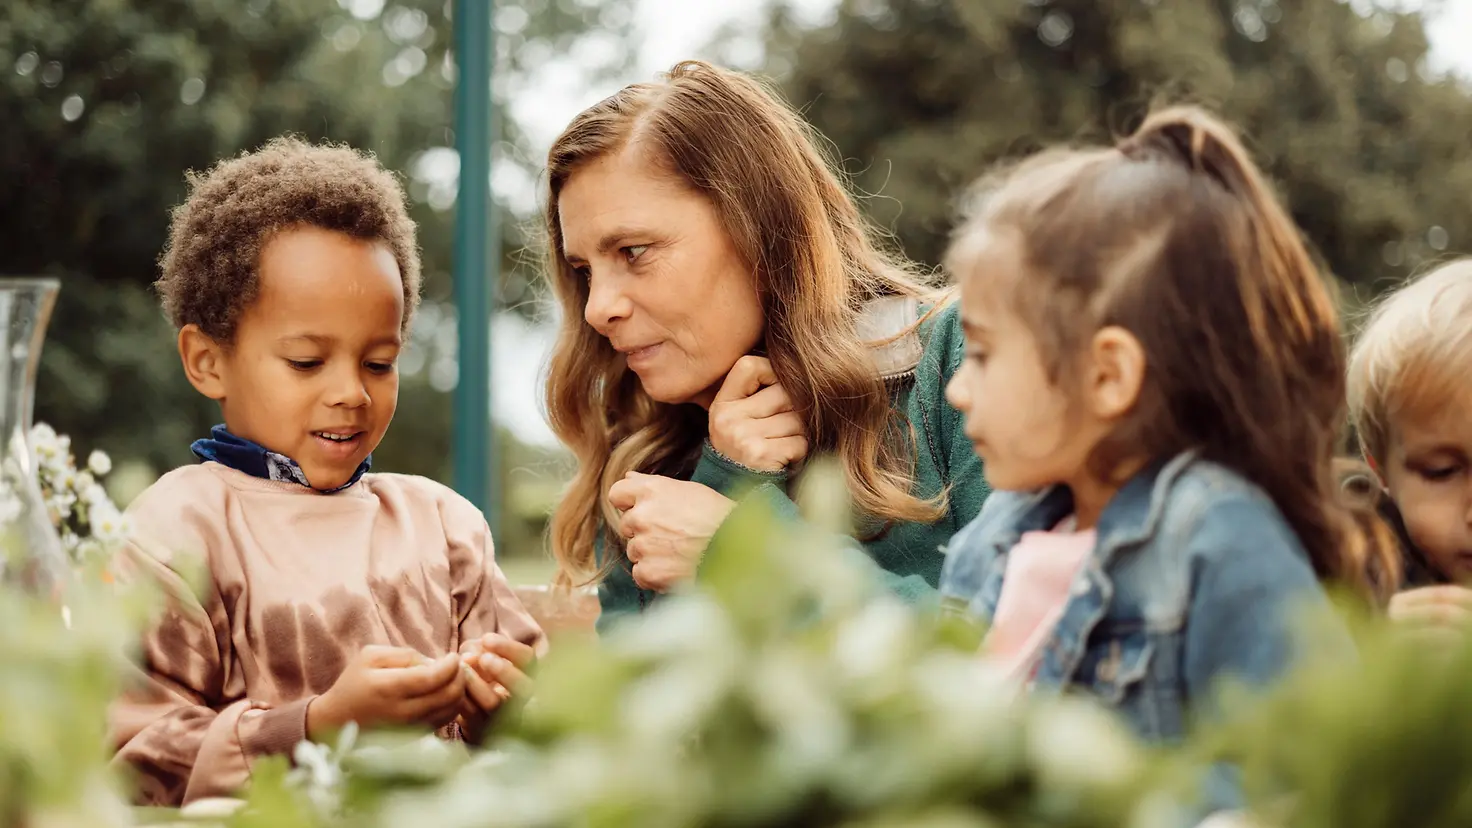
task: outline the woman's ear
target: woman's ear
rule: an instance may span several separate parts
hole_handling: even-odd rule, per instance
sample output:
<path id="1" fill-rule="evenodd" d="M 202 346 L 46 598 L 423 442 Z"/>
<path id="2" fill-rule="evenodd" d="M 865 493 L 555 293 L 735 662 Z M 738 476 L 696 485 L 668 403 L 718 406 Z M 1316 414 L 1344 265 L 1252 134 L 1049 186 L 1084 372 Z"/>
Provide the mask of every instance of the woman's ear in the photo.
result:
<path id="1" fill-rule="evenodd" d="M 1113 420 L 1123 416 L 1133 408 L 1139 399 L 1147 366 L 1144 350 L 1137 338 L 1127 330 L 1112 325 L 1095 333 L 1091 345 L 1092 378 L 1087 390 L 1091 411 L 1100 419 Z"/>
<path id="2" fill-rule="evenodd" d="M 206 334 L 195 324 L 187 324 L 179 331 L 177 342 L 179 352 L 185 375 L 196 390 L 206 397 L 218 401 L 225 398 L 225 347 Z"/>

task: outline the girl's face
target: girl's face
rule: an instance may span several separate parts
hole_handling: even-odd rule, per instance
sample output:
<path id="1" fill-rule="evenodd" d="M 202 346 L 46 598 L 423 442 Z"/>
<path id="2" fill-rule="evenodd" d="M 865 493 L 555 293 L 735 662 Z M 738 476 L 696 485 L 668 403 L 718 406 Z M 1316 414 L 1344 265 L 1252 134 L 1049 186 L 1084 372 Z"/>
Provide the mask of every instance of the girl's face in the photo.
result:
<path id="1" fill-rule="evenodd" d="M 1121 334 L 1137 347 L 1132 337 L 1114 328 L 1098 332 L 1073 372 L 1063 372 L 1068 389 L 1050 378 L 1035 335 L 1007 297 L 1018 279 L 1026 279 L 1021 246 L 1015 234 L 980 232 L 961 242 L 960 259 L 974 264 L 961 275 L 961 311 L 967 351 L 965 363 L 947 386 L 947 399 L 965 415 L 965 433 L 984 462 L 986 477 L 994 489 L 1032 490 L 1059 483 L 1073 487 L 1077 498 L 1087 483 L 1089 455 L 1136 399 L 1141 366 L 1124 366 L 1134 372 L 1132 388 L 1121 387 L 1118 360 Z M 1120 391 L 1128 391 L 1126 403 L 1120 405 Z"/>
<path id="2" fill-rule="evenodd" d="M 1402 416 L 1393 424 L 1391 444 L 1384 470 L 1385 483 L 1402 516 L 1411 540 L 1447 577 L 1460 582 L 1472 581 L 1472 415 L 1472 387 L 1448 405 L 1422 416 Z"/>

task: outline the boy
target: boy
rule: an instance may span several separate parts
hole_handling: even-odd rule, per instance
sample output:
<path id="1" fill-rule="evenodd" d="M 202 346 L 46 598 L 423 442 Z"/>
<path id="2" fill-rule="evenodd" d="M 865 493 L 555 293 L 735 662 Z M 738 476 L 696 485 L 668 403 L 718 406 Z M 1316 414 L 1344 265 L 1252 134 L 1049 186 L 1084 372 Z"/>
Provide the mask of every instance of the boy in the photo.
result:
<path id="1" fill-rule="evenodd" d="M 444 486 L 412 475 L 368 474 L 370 458 L 394 415 L 399 385 L 395 364 L 420 293 L 420 262 L 401 187 L 375 160 L 350 149 L 280 139 L 191 179 L 190 197 L 175 213 L 157 287 L 178 332 L 178 348 L 186 376 L 200 393 L 218 402 L 225 422 L 191 447 L 204 463 L 170 471 L 129 507 L 136 529 L 125 556 L 131 569 L 162 584 L 171 602 L 142 642 L 142 676 L 109 711 L 116 760 L 137 771 L 141 801 L 167 805 L 234 793 L 248 781 L 256 757 L 290 751 L 302 739 L 320 740 L 346 723 L 427 726 L 447 737 L 478 738 L 488 716 L 526 680 L 521 671 L 543 643 L 541 631 L 520 604 L 494 561 L 490 533 L 479 510 Z M 198 594 L 178 574 L 182 564 L 198 557 L 207 565 L 209 580 Z"/>
<path id="2" fill-rule="evenodd" d="M 1401 536 L 1406 576 L 1389 609 L 1392 619 L 1423 629 L 1446 630 L 1472 621 L 1472 591 L 1462 586 L 1472 580 L 1472 259 L 1462 259 L 1437 268 L 1386 297 L 1373 312 L 1351 354 L 1348 381 L 1349 403 L 1365 457 L 1384 492 L 1380 510 Z"/>

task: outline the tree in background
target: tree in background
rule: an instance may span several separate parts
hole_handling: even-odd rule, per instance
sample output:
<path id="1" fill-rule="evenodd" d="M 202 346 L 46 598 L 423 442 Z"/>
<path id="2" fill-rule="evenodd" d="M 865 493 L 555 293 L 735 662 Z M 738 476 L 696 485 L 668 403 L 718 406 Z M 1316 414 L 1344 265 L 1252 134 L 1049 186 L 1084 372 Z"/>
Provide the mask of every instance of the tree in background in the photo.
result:
<path id="1" fill-rule="evenodd" d="M 1129 131 L 1154 103 L 1190 101 L 1208 105 L 1239 125 L 1328 268 L 1363 294 L 1382 288 L 1437 258 L 1472 249 L 1472 216 L 1465 199 L 1471 189 L 1472 95 L 1464 84 L 1427 69 L 1426 21 L 1419 12 L 1402 12 L 1355 0 L 871 0 L 842 0 L 832 22 L 813 29 L 797 25 L 791 9 L 778 5 L 768 31 L 769 68 L 783 79 L 790 97 L 838 148 L 877 221 L 893 229 L 910 256 L 937 263 L 955 218 L 955 199 L 975 177 L 999 160 L 1059 141 L 1103 140 Z"/>
<path id="2" fill-rule="evenodd" d="M 7 0 L 0 14 L 0 274 L 59 274 L 64 285 L 43 358 L 37 417 L 108 450 L 121 461 L 144 461 L 156 470 L 191 461 L 187 447 L 218 415 L 181 376 L 171 330 L 150 289 L 172 208 L 185 194 L 184 173 L 257 146 L 286 131 L 373 150 L 387 166 L 405 174 L 425 256 L 426 301 L 407 360 L 399 414 L 376 459 L 379 467 L 448 479 L 453 346 L 449 275 L 455 174 L 450 3 L 442 0 L 247 0 Z M 586 3 L 511 0 L 497 3 L 497 89 L 516 89 L 529 73 L 594 29 L 623 43 L 632 19 L 632 0 Z M 534 275 L 512 255 L 523 246 L 515 220 L 502 222 L 504 259 L 500 298 L 522 308 Z M 500 120 L 499 163 L 524 163 L 529 154 L 516 124 Z M 550 461 L 501 433 L 503 471 Z M 620 71 L 631 57 L 626 48 L 592 73 Z"/>

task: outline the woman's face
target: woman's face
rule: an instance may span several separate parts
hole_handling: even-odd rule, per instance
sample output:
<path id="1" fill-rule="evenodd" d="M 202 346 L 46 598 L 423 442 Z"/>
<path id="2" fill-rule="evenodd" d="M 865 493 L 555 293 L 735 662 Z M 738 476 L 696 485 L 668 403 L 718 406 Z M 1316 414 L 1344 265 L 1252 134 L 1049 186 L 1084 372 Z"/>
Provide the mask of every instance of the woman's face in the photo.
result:
<path id="1" fill-rule="evenodd" d="M 665 403 L 697 403 L 707 407 L 735 362 L 755 348 L 762 336 L 764 320 L 753 273 L 742 260 L 711 202 L 676 178 L 644 160 L 637 151 L 626 150 L 591 162 L 572 173 L 562 188 L 558 204 L 564 257 L 588 284 L 584 319 L 621 353 L 651 399 Z"/>

